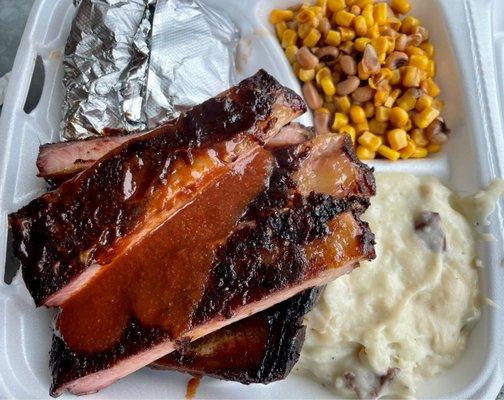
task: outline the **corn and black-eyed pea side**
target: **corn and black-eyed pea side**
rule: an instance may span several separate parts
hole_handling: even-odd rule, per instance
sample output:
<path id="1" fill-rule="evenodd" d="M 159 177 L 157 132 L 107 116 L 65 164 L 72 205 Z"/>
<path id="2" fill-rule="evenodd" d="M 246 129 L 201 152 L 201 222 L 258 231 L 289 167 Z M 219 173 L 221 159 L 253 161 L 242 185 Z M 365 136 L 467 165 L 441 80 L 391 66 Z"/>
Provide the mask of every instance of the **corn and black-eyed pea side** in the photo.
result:
<path id="1" fill-rule="evenodd" d="M 392 0 L 388 2 L 369 0 L 314 0 L 286 9 L 274 9 L 270 15 L 270 21 L 275 27 L 276 35 L 295 74 L 301 82 L 305 99 L 316 120 L 315 128 L 319 132 L 330 132 L 350 135 L 354 143 L 357 155 L 362 159 L 386 158 L 392 161 L 413 158 L 423 158 L 440 151 L 448 139 L 449 131 L 442 116 L 444 102 L 438 98 L 441 91 L 435 80 L 436 70 L 435 49 L 431 42 L 428 29 L 424 27 L 419 19 L 407 14 L 412 10 L 409 0 Z"/>

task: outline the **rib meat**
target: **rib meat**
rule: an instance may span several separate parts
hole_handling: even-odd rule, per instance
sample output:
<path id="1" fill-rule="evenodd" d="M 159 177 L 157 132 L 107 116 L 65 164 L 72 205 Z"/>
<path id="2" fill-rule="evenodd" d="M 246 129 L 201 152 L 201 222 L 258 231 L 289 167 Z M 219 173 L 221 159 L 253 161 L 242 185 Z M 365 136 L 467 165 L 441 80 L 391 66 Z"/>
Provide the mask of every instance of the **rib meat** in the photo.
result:
<path id="1" fill-rule="evenodd" d="M 264 71 L 259 71 L 256 75 L 243 81 L 223 94 L 195 107 L 177 120 L 175 124 L 158 128 L 150 133 L 130 140 L 111 151 L 73 179 L 62 184 L 58 189 L 43 195 L 9 217 L 13 235 L 15 253 L 21 261 L 24 280 L 37 305 L 57 306 L 67 300 L 99 274 L 121 254 L 125 253 L 192 200 L 207 186 L 216 182 L 234 168 L 235 164 L 255 152 L 284 125 L 305 111 L 305 105 L 301 98 L 291 91 L 283 87 Z"/>
<path id="2" fill-rule="evenodd" d="M 204 374 L 227 380 L 234 380 L 243 383 L 269 383 L 286 377 L 297 360 L 304 338 L 303 317 L 311 308 L 318 292 L 317 288 L 308 290 L 275 306 L 208 335 L 154 362 L 151 366 L 157 369 L 168 369 L 197 374 Z M 338 193 L 345 196 L 369 197 L 372 193 L 368 177 L 369 171 L 353 157 L 349 144 L 341 138 L 329 138 L 325 136 L 310 143 L 312 156 L 305 161 L 305 175 L 317 176 L 319 180 L 324 176 L 326 182 L 341 182 L 351 190 Z M 298 124 L 292 123 L 285 127 L 268 142 L 268 147 L 281 147 L 292 144 L 301 144 L 313 136 L 313 131 Z M 339 162 L 330 169 L 327 165 L 327 158 Z M 361 187 L 358 183 L 366 183 Z M 323 189 L 321 184 L 317 190 Z"/>
<path id="3" fill-rule="evenodd" d="M 367 225 L 359 220 L 358 215 L 368 204 L 368 196 L 374 192 L 374 181 L 370 170 L 352 158 L 351 143 L 348 138 L 323 135 L 309 142 L 285 148 L 259 149 L 218 182 L 204 190 L 195 200 L 135 247 L 135 251 L 121 258 L 91 284 L 64 303 L 57 324 L 60 334 L 54 337 L 51 358 L 53 373 L 52 393 L 56 395 L 67 389 L 78 394 L 93 392 L 177 349 L 188 343 L 283 301 L 308 288 L 321 285 L 349 271 L 360 261 L 374 256 L 373 239 Z M 352 173 L 360 183 L 343 185 L 338 180 L 331 186 L 323 179 L 312 179 L 322 168 L 330 174 L 339 168 Z"/>
<path id="4" fill-rule="evenodd" d="M 88 168 L 96 161 L 112 150 L 118 147 L 129 140 L 142 135 L 143 133 L 134 133 L 132 134 L 92 138 L 81 140 L 75 140 L 50 144 L 45 144 L 40 146 L 36 164 L 39 172 L 38 176 L 43 178 L 50 182 L 58 184 L 63 182 L 74 176 L 78 173 Z"/>
<path id="5" fill-rule="evenodd" d="M 305 291 L 260 313 L 248 317 L 218 331 L 208 335 L 154 362 L 151 367 L 155 369 L 175 370 L 199 375 L 206 374 L 221 379 L 237 381 L 245 384 L 256 383 L 267 384 L 286 377 L 298 359 L 305 335 L 304 316 L 312 307 L 318 296 L 320 288 L 314 288 Z"/>
<path id="6" fill-rule="evenodd" d="M 129 140 L 142 135 L 146 133 L 134 134 L 130 134 L 68 141 L 41 145 L 37 159 L 38 176 L 43 178 L 52 184 L 58 185 L 71 178 L 80 172 L 88 168 L 109 152 L 118 147 Z M 313 131 L 296 123 L 292 123 L 284 128 L 277 134 L 268 141 L 268 145 L 273 146 L 302 143 L 313 136 Z"/>

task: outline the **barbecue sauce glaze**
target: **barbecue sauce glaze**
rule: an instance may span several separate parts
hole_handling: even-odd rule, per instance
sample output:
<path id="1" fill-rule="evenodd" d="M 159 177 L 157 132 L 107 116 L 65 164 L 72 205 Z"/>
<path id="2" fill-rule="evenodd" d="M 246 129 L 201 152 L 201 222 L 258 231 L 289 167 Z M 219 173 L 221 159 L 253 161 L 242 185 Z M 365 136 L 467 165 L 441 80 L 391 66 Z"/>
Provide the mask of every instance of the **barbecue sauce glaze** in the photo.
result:
<path id="1" fill-rule="evenodd" d="M 58 328 L 67 345 L 74 351 L 89 353 L 99 352 L 112 346 L 119 338 L 131 319 L 137 319 L 142 325 L 162 328 L 173 339 L 190 329 L 191 315 L 203 295 L 211 269 L 214 250 L 223 242 L 236 226 L 249 203 L 263 190 L 271 173 L 273 158 L 269 152 L 260 148 L 247 158 L 237 163 L 231 171 L 209 187 L 199 196 L 165 223 L 144 237 L 141 243 L 135 246 L 133 250 L 120 256 L 97 278 L 62 305 L 62 310 L 58 322 Z"/>

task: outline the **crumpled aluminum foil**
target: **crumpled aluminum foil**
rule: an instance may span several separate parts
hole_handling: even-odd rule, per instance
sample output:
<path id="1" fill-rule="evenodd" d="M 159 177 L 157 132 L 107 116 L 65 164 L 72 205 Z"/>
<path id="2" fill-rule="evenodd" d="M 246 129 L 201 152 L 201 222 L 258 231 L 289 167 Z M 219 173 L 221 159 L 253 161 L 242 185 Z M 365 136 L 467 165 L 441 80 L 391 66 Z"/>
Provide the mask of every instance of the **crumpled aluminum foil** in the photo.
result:
<path id="1" fill-rule="evenodd" d="M 64 113 L 61 128 L 63 139 L 78 139 L 109 134 L 115 132 L 131 132 L 149 129 L 177 116 L 180 112 L 217 94 L 235 83 L 235 56 L 239 38 L 239 30 L 224 12 L 215 10 L 198 0 L 74 0 L 77 10 L 65 50 L 63 83 L 65 88 Z"/>

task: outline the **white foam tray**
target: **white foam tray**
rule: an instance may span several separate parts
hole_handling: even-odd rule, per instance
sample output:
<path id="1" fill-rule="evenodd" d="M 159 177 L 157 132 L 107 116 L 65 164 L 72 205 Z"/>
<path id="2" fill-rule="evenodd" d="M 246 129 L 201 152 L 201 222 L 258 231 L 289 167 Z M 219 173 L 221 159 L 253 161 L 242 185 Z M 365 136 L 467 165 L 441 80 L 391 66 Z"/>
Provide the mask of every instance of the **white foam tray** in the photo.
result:
<path id="1" fill-rule="evenodd" d="M 12 285 L 3 282 L 7 233 L 7 214 L 21 207 L 44 190 L 44 183 L 35 177 L 35 160 L 39 144 L 56 140 L 63 96 L 61 56 L 74 12 L 71 0 L 37 0 L 34 5 L 17 54 L 0 122 L 0 320 L 0 398 L 47 398 L 49 385 L 48 354 L 51 337 L 51 310 L 35 308 L 19 276 Z M 504 93 L 504 0 L 415 0 L 413 10 L 430 30 L 437 50 L 438 76 L 447 105 L 445 115 L 452 132 L 451 140 L 442 153 L 433 158 L 392 163 L 386 161 L 372 163 L 378 171 L 390 170 L 437 175 L 458 193 L 468 194 L 485 185 L 496 176 L 504 176 L 504 137 L 502 129 L 502 101 L 497 93 Z M 479 255 L 485 266 L 480 276 L 483 293 L 501 305 L 500 309 L 484 307 L 482 318 L 472 334 L 466 352 L 454 367 L 421 386 L 418 394 L 419 398 L 494 398 L 503 382 L 504 338 L 504 318 L 503 217 L 502 202 L 491 220 L 490 232 L 498 239 L 495 243 L 479 243 Z M 259 68 L 265 68 L 283 83 L 299 92 L 300 88 L 281 52 L 267 19 L 270 9 L 294 3 L 300 0 L 206 0 L 228 11 L 242 31 L 242 69 L 240 78 L 253 74 Z M 291 375 L 287 380 L 266 386 L 256 385 L 247 386 L 204 378 L 197 394 L 198 398 L 224 399 L 229 398 L 333 398 L 332 393 L 312 381 Z M 144 369 L 88 398 L 100 399 L 111 398 L 183 398 L 188 375 Z M 43 59 L 45 74 L 42 97 L 34 111 L 27 115 L 23 110 L 37 54 Z M 310 116 L 305 116 L 303 122 L 310 123 Z"/>

